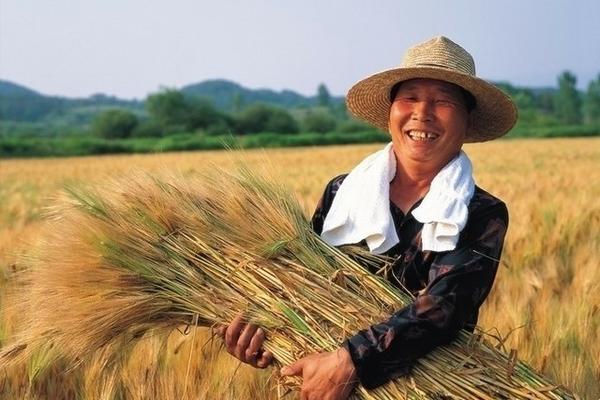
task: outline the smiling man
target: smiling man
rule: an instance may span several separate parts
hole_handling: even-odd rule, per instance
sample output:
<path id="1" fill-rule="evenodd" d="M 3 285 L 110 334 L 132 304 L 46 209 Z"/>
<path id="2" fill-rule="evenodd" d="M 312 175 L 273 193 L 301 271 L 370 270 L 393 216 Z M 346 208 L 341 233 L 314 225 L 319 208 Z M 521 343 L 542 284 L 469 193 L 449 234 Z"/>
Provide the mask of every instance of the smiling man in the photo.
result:
<path id="1" fill-rule="evenodd" d="M 473 59 L 466 50 L 445 37 L 435 37 L 408 50 L 400 67 L 379 73 L 362 80 L 350 89 L 347 98 L 348 109 L 356 116 L 391 134 L 391 142 L 384 149 L 366 158 L 348 174 L 335 177 L 329 182 L 313 216 L 313 228 L 330 245 L 360 244 L 376 254 L 384 254 L 394 260 L 386 275 L 393 284 L 407 288 L 415 295 L 414 302 L 395 312 L 386 320 L 365 329 L 348 338 L 336 351 L 309 355 L 282 369 L 282 375 L 297 375 L 303 378 L 301 399 L 347 399 L 358 382 L 370 390 L 396 377 L 408 374 L 417 360 L 435 347 L 450 342 L 461 329 L 473 330 L 478 318 L 478 310 L 490 291 L 494 280 L 508 223 L 508 211 L 503 202 L 475 185 L 470 161 L 461 148 L 464 143 L 492 140 L 507 133 L 516 121 L 517 113 L 513 102 L 496 87 L 476 77 Z M 271 361 L 271 354 L 260 351 L 265 335 L 259 327 L 244 324 L 239 318 L 223 330 L 227 349 L 238 358 L 255 366 L 264 367 Z"/>

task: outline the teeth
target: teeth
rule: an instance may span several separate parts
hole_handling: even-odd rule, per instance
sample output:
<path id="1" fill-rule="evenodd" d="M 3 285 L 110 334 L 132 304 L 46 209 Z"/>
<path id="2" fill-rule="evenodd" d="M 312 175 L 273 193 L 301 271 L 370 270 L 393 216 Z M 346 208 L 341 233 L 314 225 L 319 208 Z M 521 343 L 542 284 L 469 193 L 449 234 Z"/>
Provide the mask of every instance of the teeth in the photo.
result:
<path id="1" fill-rule="evenodd" d="M 434 133 L 422 131 L 412 130 L 414 131 L 409 131 L 408 134 L 411 138 L 412 139 L 418 141 L 428 140 L 432 140 L 436 139 L 439 135 Z"/>

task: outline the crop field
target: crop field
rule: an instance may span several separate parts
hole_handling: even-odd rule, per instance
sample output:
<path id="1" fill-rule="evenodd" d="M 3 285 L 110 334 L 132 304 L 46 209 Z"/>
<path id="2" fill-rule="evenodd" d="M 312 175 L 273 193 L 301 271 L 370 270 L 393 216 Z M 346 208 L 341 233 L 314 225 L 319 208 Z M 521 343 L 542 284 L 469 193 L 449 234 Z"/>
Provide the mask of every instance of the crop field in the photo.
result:
<path id="1" fill-rule="evenodd" d="M 581 139 L 507 140 L 464 146 L 474 165 L 476 184 L 506 201 L 510 215 L 510 223 L 501 264 L 492 293 L 482 308 L 479 323 L 483 330 L 502 339 L 507 350 L 516 349 L 518 357 L 585 399 L 600 399 L 600 219 L 600 138 Z M 357 145 L 236 152 L 202 152 L 107 156 L 57 159 L 28 159 L 0 160 L 0 347 L 10 344 L 12 335 L 19 331 L 20 315 L 12 294 L 20 290 L 17 277 L 27 266 L 27 253 L 43 238 L 44 212 L 66 185 L 102 185 L 110 178 L 143 171 L 153 174 L 171 171 L 186 176 L 216 165 L 232 169 L 239 159 L 259 170 L 264 169 L 283 182 L 297 195 L 307 215 L 311 213 L 329 179 L 350 169 L 366 155 L 382 147 L 378 145 Z M 213 339 L 208 329 L 182 327 L 172 332 L 166 344 L 151 336 L 145 337 L 132 349 L 125 368 L 99 376 L 101 365 L 93 361 L 76 367 L 59 363 L 49 365 L 43 351 L 13 368 L 0 368 L 0 399 L 275 399 L 283 395 L 272 369 L 257 371 L 239 363 L 220 349 L 220 339 Z"/>

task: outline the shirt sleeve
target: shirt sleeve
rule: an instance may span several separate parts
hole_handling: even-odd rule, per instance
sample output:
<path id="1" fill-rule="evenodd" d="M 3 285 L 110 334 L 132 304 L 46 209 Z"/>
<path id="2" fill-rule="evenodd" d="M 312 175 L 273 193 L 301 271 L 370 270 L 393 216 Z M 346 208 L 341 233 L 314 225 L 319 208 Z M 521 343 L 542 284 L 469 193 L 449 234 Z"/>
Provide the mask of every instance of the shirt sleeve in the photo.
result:
<path id="1" fill-rule="evenodd" d="M 343 174 L 335 177 L 327 184 L 323 194 L 320 199 L 314 212 L 311 220 L 312 228 L 319 236 L 322 232 L 323 226 L 325 218 L 331 207 L 334 198 L 338 190 L 347 174 Z"/>
<path id="2" fill-rule="evenodd" d="M 508 213 L 504 203 L 500 202 L 480 212 L 474 212 L 455 250 L 436 254 L 430 268 L 427 285 L 412 303 L 396 312 L 386 321 L 372 326 L 349 338 L 343 345 L 349 350 L 361 383 L 367 390 L 377 387 L 396 377 L 408 374 L 415 361 L 436 347 L 450 342 L 461 329 L 476 322 L 478 309 L 489 293 L 495 277 L 508 223 Z"/>

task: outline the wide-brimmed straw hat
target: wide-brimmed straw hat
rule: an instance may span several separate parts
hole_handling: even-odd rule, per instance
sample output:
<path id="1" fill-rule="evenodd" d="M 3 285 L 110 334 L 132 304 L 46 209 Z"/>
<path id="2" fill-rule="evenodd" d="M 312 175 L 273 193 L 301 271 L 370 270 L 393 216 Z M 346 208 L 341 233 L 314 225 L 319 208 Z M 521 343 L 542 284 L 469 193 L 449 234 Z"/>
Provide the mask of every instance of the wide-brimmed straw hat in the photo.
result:
<path id="1" fill-rule="evenodd" d="M 417 78 L 437 79 L 458 85 L 472 94 L 476 101 L 476 105 L 472 112 L 472 124 L 466 135 L 465 142 L 480 142 L 495 139 L 507 133 L 515 124 L 517 117 L 517 108 L 507 95 L 495 86 L 481 79 L 476 77 L 473 58 L 465 49 L 444 36 L 438 36 L 411 48 L 407 51 L 399 68 L 387 70 L 368 77 L 360 81 L 349 90 L 346 98 L 348 109 L 356 116 L 385 131 L 389 130 L 389 115 L 391 103 L 390 92 L 393 86 L 399 82 Z"/>

